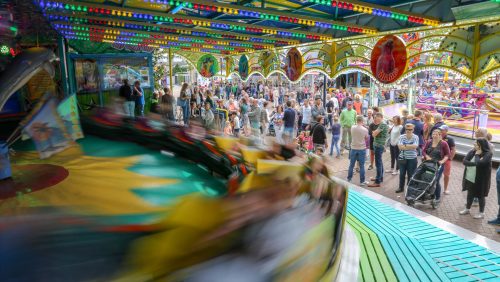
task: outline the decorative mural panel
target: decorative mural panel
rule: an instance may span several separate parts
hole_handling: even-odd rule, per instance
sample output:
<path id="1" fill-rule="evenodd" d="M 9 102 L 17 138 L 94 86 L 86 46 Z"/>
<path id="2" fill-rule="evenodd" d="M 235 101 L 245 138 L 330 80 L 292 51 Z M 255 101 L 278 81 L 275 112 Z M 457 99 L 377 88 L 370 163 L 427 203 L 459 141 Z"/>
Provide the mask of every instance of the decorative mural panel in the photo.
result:
<path id="1" fill-rule="evenodd" d="M 249 72 L 249 64 L 248 59 L 246 55 L 242 55 L 239 60 L 238 65 L 238 72 L 241 78 L 241 79 L 245 80 L 248 78 Z"/>
<path id="2" fill-rule="evenodd" d="M 400 38 L 393 35 L 387 35 L 378 41 L 372 50 L 371 61 L 371 67 L 372 73 L 381 83 L 391 83 L 399 79 L 405 72 L 407 64 L 407 51 L 404 43 Z"/>
<path id="3" fill-rule="evenodd" d="M 217 75 L 219 71 L 219 66 L 218 59 L 216 58 L 212 55 L 207 54 L 205 55 L 204 55 L 198 60 L 197 65 L 197 69 L 201 76 L 205 77 L 206 78 L 210 78 Z"/>
<path id="4" fill-rule="evenodd" d="M 455 74 L 469 81 L 482 80 L 500 71 L 500 46 L 496 43 L 500 41 L 500 22 L 494 22 L 489 24 L 464 24 L 457 27 L 446 27 L 399 34 L 398 39 L 406 52 L 407 64 L 403 66 L 403 72 L 399 77 L 388 84 L 396 84 L 411 75 L 427 70 L 445 71 Z M 299 79 L 310 70 L 324 71 L 331 78 L 335 78 L 342 74 L 359 71 L 369 76 L 378 83 L 371 69 L 371 55 L 378 41 L 382 39 L 380 35 L 346 41 L 338 41 L 321 44 L 311 44 L 300 46 L 296 49 L 303 58 L 301 71 L 299 76 L 294 78 Z M 249 63 L 249 75 L 258 74 L 267 78 L 272 74 L 278 72 L 286 75 L 288 56 L 289 48 L 248 53 L 246 57 Z M 233 57 L 234 68 L 228 72 L 228 76 L 238 72 L 240 57 Z M 270 54 L 274 54 L 271 59 Z"/>
<path id="5" fill-rule="evenodd" d="M 292 81 L 297 81 L 300 77 L 303 71 L 303 59 L 301 54 L 297 48 L 293 48 L 288 51 L 285 62 L 283 70 L 284 70 L 287 77 Z"/>

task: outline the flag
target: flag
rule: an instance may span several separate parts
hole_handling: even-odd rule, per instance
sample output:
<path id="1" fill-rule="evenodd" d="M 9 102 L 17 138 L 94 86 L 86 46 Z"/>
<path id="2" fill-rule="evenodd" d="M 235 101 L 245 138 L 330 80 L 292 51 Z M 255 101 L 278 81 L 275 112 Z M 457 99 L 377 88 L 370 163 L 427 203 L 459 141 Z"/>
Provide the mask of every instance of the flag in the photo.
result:
<path id="1" fill-rule="evenodd" d="M 23 133 L 29 136 L 33 141 L 40 155 L 41 159 L 47 158 L 54 154 L 64 150 L 74 144 L 67 132 L 63 122 L 57 111 L 57 102 L 55 98 L 49 98 L 31 118 L 24 123 Z"/>
<path id="2" fill-rule="evenodd" d="M 84 137 L 80 124 L 79 114 L 78 112 L 76 95 L 72 95 L 61 101 L 57 108 L 57 112 L 63 121 L 66 128 L 66 130 L 73 140 L 80 139 Z"/>

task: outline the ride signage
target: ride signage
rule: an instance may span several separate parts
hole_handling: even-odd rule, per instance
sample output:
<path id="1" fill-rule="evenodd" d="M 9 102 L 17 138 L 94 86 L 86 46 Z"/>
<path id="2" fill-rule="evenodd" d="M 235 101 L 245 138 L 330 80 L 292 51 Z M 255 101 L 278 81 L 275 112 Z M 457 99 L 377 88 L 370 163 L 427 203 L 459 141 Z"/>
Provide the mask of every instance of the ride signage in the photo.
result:
<path id="1" fill-rule="evenodd" d="M 399 38 L 393 35 L 387 35 L 378 41 L 374 47 L 371 56 L 371 69 L 374 76 L 382 83 L 386 83 L 386 84 L 394 82 L 400 78 L 406 70 L 407 64 L 407 51 L 404 42 Z"/>

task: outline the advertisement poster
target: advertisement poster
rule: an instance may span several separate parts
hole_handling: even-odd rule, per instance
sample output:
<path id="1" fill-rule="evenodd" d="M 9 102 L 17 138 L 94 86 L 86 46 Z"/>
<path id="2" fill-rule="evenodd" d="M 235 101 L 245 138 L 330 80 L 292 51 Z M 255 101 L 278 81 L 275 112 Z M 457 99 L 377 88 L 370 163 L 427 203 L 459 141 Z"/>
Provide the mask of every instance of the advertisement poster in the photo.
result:
<path id="1" fill-rule="evenodd" d="M 75 61 L 75 76 L 77 87 L 77 92 L 95 92 L 99 90 L 99 76 L 97 63 L 95 60 L 87 59 L 79 59 Z"/>
<path id="2" fill-rule="evenodd" d="M 27 84 L 29 92 L 29 97 L 30 101 L 34 101 L 40 98 L 46 93 L 56 93 L 56 85 L 54 81 L 46 71 L 41 71 L 36 74 L 29 80 Z"/>
<path id="3" fill-rule="evenodd" d="M 294 47 L 294 48 L 290 49 L 287 54 L 285 60 L 285 64 L 283 70 L 285 71 L 286 75 L 291 81 L 295 81 L 298 80 L 303 71 L 303 65 L 302 56 L 298 49 Z"/>
<path id="4" fill-rule="evenodd" d="M 217 60 L 214 56 L 207 54 L 201 57 L 198 61 L 197 68 L 198 71 L 203 77 L 208 78 L 215 76 L 218 73 L 219 69 L 219 65 Z"/>
<path id="5" fill-rule="evenodd" d="M 371 56 L 371 69 L 374 76 L 382 83 L 390 83 L 394 82 L 400 78 L 406 70 L 407 62 L 407 53 L 405 45 L 403 41 L 394 35 L 387 35 L 378 41 L 374 47 Z"/>
<path id="6" fill-rule="evenodd" d="M 242 55 L 240 58 L 238 66 L 238 71 L 241 78 L 241 79 L 245 80 L 248 78 L 249 72 L 249 68 L 248 59 L 246 55 Z"/>
<path id="7" fill-rule="evenodd" d="M 104 60 L 103 65 L 103 83 L 104 89 L 115 89 L 119 88 L 122 84 L 124 79 L 128 79 L 130 84 L 132 84 L 136 81 L 140 81 L 141 87 L 146 88 L 150 88 L 149 68 L 146 60 L 139 58 L 134 59 L 125 60 L 121 59 L 112 59 Z"/>

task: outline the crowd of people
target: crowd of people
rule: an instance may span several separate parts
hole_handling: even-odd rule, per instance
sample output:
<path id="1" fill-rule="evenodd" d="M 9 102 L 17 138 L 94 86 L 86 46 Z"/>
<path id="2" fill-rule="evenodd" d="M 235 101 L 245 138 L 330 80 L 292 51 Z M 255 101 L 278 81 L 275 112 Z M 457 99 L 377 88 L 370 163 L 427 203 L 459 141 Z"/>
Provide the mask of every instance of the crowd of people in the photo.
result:
<path id="1" fill-rule="evenodd" d="M 445 123 L 441 114 L 418 109 L 411 113 L 404 109 L 400 115 L 385 117 L 379 107 L 369 107 L 365 97 L 344 89 L 334 89 L 323 97 L 323 85 L 317 84 L 309 89 L 303 88 L 291 89 L 282 85 L 269 85 L 263 82 L 244 84 L 240 82 L 221 85 L 215 87 L 183 84 L 178 97 L 174 97 L 169 88 L 154 93 L 150 111 L 163 115 L 168 120 L 181 122 L 187 125 L 194 119 L 200 119 L 206 129 L 228 136 L 240 137 L 245 136 L 254 140 L 258 144 L 265 144 L 270 137 L 274 137 L 276 142 L 287 145 L 295 144 L 298 150 L 327 157 L 343 158 L 345 152 L 349 162 L 347 180 L 352 181 L 354 174 L 359 173 L 360 185 L 374 188 L 383 186 L 385 174 L 399 175 L 399 184 L 395 192 L 402 193 L 421 161 L 431 161 L 439 163 L 434 199 L 438 205 L 442 196 L 450 193 L 449 185 L 453 159 L 456 153 L 455 141 L 448 133 L 449 128 Z M 484 218 L 485 199 L 489 190 L 493 147 L 490 135 L 485 128 L 480 128 L 476 133 L 474 148 L 465 158 L 463 162 L 465 166 L 463 188 L 467 192 L 466 208 L 459 214 L 468 214 L 472 205 L 479 204 L 479 212 L 474 218 Z M 135 85 L 130 92 L 139 100 L 143 90 Z M 390 155 L 390 168 L 385 172 L 383 157 L 386 153 Z M 367 181 L 366 170 L 374 170 L 374 176 Z M 489 222 L 493 224 L 500 224 L 500 210 L 498 218 Z M 485 168 L 486 173 L 474 173 Z M 126 97 L 125 108 L 130 107 Z M 139 115 L 143 112 L 139 105 Z M 368 166 L 365 171 L 365 165 L 368 161 Z"/>

